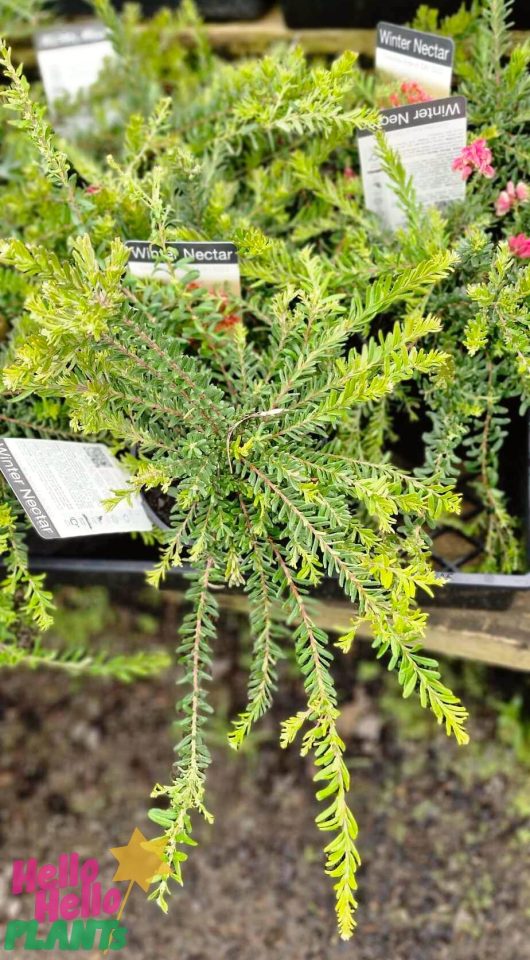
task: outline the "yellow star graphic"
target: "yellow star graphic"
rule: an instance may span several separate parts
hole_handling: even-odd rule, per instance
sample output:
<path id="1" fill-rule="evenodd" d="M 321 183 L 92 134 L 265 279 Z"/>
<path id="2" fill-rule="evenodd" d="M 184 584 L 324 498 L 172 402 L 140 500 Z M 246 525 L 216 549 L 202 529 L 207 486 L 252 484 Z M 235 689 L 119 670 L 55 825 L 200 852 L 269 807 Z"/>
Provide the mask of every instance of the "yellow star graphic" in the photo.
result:
<path id="1" fill-rule="evenodd" d="M 168 876 L 171 871 L 169 864 L 163 862 L 163 858 L 165 843 L 165 837 L 148 840 L 139 829 L 135 828 L 127 845 L 110 849 L 111 854 L 117 860 L 119 865 L 113 878 L 114 881 L 129 881 L 129 885 L 121 903 L 116 920 L 120 921 L 126 904 L 135 882 L 146 893 L 154 875 Z M 110 945 L 104 952 L 105 954 L 110 950 Z"/>
<path id="2" fill-rule="evenodd" d="M 168 875 L 170 871 L 170 865 L 163 862 L 164 837 L 153 840 L 148 840 L 139 829 L 135 828 L 127 845 L 110 849 L 112 856 L 118 861 L 119 865 L 113 878 L 114 881 L 130 881 L 131 884 L 136 882 L 146 893 L 154 875 Z"/>

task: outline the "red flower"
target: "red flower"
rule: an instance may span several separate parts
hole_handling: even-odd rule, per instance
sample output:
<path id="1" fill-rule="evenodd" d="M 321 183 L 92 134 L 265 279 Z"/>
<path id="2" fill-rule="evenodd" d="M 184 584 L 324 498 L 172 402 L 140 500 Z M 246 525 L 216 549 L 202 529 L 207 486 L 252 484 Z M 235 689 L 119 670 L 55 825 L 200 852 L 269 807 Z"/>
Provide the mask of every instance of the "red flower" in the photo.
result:
<path id="1" fill-rule="evenodd" d="M 426 91 L 416 82 L 403 82 L 401 86 L 401 91 L 406 97 L 407 103 L 412 104 L 417 103 L 426 102 L 432 99 Z"/>
<path id="2" fill-rule="evenodd" d="M 392 106 L 397 107 L 408 104 L 415 104 L 429 101 L 433 98 L 415 81 L 404 81 L 400 86 L 400 90 L 404 97 L 404 102 L 401 104 L 400 96 L 396 93 L 392 93 L 389 98 Z"/>
<path id="3" fill-rule="evenodd" d="M 216 333 L 230 328 L 241 322 L 241 318 L 235 314 L 230 314 L 226 316 L 216 324 L 215 329 Z"/>

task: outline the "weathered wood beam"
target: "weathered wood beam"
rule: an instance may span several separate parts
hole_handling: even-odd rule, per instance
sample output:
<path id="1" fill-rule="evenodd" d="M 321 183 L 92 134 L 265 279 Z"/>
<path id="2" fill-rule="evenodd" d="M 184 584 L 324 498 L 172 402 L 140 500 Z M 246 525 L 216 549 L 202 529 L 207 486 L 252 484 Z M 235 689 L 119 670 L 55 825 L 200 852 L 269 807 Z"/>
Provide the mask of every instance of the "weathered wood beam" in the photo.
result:
<path id="1" fill-rule="evenodd" d="M 471 660 L 519 671 L 530 671 L 530 594 L 519 594 L 510 610 L 501 611 L 465 610 L 450 608 L 431 608 L 425 644 L 426 649 L 439 654 Z M 317 624 L 332 634 L 338 635 L 348 630 L 353 608 L 344 601 L 318 602 L 316 609 Z M 219 593 L 218 599 L 223 609 L 246 613 L 248 606 L 245 595 L 234 593 Z M 184 593 L 167 589 L 164 593 L 165 602 L 184 603 Z M 367 633 L 360 632 L 359 639 L 364 642 L 370 639 Z"/>
<path id="2" fill-rule="evenodd" d="M 375 31 L 371 29 L 349 29 L 327 28 L 294 30 L 287 27 L 280 9 L 275 7 L 259 21 L 237 21 L 225 23 L 209 23 L 205 25 L 206 34 L 214 49 L 237 56 L 262 53 L 277 43 L 297 42 L 310 54 L 334 54 L 350 50 L 373 57 L 375 46 Z M 35 65 L 35 54 L 30 40 L 26 38 L 13 42 L 13 56 L 17 63 L 23 62 L 29 69 Z M 190 45 L 195 42 L 193 30 L 165 30 L 160 38 L 165 47 L 172 41 Z M 513 43 L 521 41 L 530 34 L 522 31 L 513 31 Z"/>

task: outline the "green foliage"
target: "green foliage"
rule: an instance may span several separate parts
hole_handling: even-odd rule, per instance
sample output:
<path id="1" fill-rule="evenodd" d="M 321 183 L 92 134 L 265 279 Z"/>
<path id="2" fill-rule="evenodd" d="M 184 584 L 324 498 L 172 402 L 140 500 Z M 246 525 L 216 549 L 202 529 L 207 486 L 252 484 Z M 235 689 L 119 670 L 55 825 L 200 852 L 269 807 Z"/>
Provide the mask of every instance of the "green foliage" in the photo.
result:
<path id="1" fill-rule="evenodd" d="M 416 600 L 439 585 L 430 561 L 429 529 L 459 511 L 454 485 L 462 462 L 485 509 L 474 525 L 486 535 L 488 567 L 515 570 L 519 555 L 517 532 L 500 485 L 499 458 L 508 423 L 507 402 L 516 398 L 524 408 L 529 399 L 528 268 L 508 251 L 509 235 L 529 229 L 530 203 L 500 222 L 493 209 L 499 189 L 528 170 L 529 140 L 525 132 L 530 100 L 526 46 L 507 51 L 502 4 L 487 0 L 481 20 L 462 11 L 442 24 L 466 45 L 468 59 L 458 59 L 460 89 L 469 97 L 472 132 L 490 138 L 498 179 L 472 179 L 465 202 L 446 211 L 422 210 L 397 158 L 380 134 L 380 154 L 406 216 L 406 226 L 390 237 L 363 207 L 353 135 L 356 129 L 377 127 L 378 109 L 386 95 L 347 52 L 329 65 L 308 63 L 299 49 L 278 50 L 259 60 L 225 63 L 210 53 L 200 26 L 190 47 L 174 43 L 175 31 L 196 18 L 188 3 L 177 16 L 164 11 L 140 32 L 134 7 L 118 16 L 100 0 L 96 8 L 111 30 L 117 61 L 89 95 L 92 124 L 57 138 L 38 99 L 3 47 L 1 57 L 10 84 L 3 93 L 4 112 L 18 125 L 2 139 L 2 164 L 9 176 L 1 189 L 0 310 L 10 331 L 4 346 L 2 435 L 98 438 L 119 452 L 131 473 L 130 488 L 116 493 L 115 503 L 134 490 L 158 489 L 168 496 L 171 529 L 156 534 L 160 559 L 149 579 L 159 587 L 173 565 L 193 568 L 178 654 L 183 692 L 177 704 L 180 734 L 173 780 L 155 787 L 152 820 L 163 828 L 171 877 L 159 876 L 152 897 L 166 910 L 171 878 L 180 883 L 197 811 L 210 821 L 205 795 L 209 683 L 215 646 L 218 588 L 224 583 L 248 594 L 253 649 L 246 707 L 233 723 L 228 742 L 237 750 L 270 705 L 278 680 L 278 662 L 293 643 L 307 704 L 283 726 L 282 744 L 291 743 L 303 726 L 302 751 L 314 756 L 318 800 L 327 802 L 316 823 L 328 836 L 325 870 L 334 880 L 339 931 L 347 939 L 354 929 L 358 829 L 347 803 L 349 778 L 336 725 L 338 713 L 330 640 L 317 624 L 311 596 L 326 576 L 334 578 L 352 605 L 352 628 L 336 645 L 347 654 L 360 623 L 370 626 L 375 651 L 396 674 L 404 698 L 414 695 L 460 744 L 467 741 L 465 708 L 443 683 L 435 661 L 420 652 L 427 619 Z M 225 239 L 238 244 L 243 284 L 241 299 L 198 288 L 192 267 L 166 284 L 128 275 L 125 241 L 131 237 L 165 244 L 176 239 Z M 8 494 L 1 518 L 7 571 L 0 623 L 15 663 L 41 654 L 34 628 L 49 624 L 51 597 L 28 569 L 23 516 Z M 423 461 L 415 472 L 393 464 L 390 450 L 403 412 L 414 423 L 420 413 L 429 418 Z M 153 660 L 88 659 L 85 651 L 62 658 L 66 669 L 113 672 L 126 679 L 150 668 Z M 82 99 L 58 106 L 59 123 L 84 104 Z M 421 10 L 418 24 L 434 28 L 433 14 Z"/>
<path id="2" fill-rule="evenodd" d="M 0 9 L 2 33 L 10 38 L 21 37 L 29 37 L 34 30 L 45 23 L 49 15 L 49 10 L 46 9 L 46 0 L 1 0 Z"/>
<path id="3" fill-rule="evenodd" d="M 498 737 L 504 745 L 512 749 L 517 760 L 526 767 L 530 767 L 530 724 L 528 720 L 528 715 L 523 696 L 520 694 L 516 694 L 508 701 L 493 700 L 493 705 L 497 712 L 497 729 Z"/>

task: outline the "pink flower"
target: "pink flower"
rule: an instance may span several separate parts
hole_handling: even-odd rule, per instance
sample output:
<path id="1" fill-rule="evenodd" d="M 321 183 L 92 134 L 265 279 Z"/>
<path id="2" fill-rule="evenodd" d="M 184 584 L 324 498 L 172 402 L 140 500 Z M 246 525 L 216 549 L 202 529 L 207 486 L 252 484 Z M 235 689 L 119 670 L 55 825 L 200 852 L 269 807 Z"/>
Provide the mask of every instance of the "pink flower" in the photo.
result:
<path id="1" fill-rule="evenodd" d="M 513 255 L 522 259 L 530 259 L 530 237 L 523 233 L 521 233 L 515 236 L 510 237 L 508 242 L 509 248 Z"/>
<path id="2" fill-rule="evenodd" d="M 94 184 L 90 185 L 85 188 L 85 193 L 89 195 L 91 195 L 99 193 L 101 189 L 101 186 Z"/>
<path id="3" fill-rule="evenodd" d="M 521 181 L 515 186 L 513 181 L 509 181 L 505 189 L 500 192 L 495 204 L 495 208 L 497 215 L 501 216 L 507 213 L 515 206 L 519 203 L 526 203 L 530 197 L 530 191 L 527 185 Z"/>
<path id="4" fill-rule="evenodd" d="M 467 180 L 475 170 L 490 180 L 495 174 L 495 170 L 491 164 L 492 154 L 484 138 L 479 138 L 467 146 L 462 149 L 460 155 L 452 162 L 452 170 L 461 172 L 462 179 Z"/>
<path id="5" fill-rule="evenodd" d="M 351 166 L 346 166 L 343 171 L 343 174 L 344 178 L 350 180 L 357 179 L 357 175 L 358 176 Z"/>
<path id="6" fill-rule="evenodd" d="M 515 188 L 513 182 L 509 181 L 506 188 L 501 191 L 495 203 L 495 210 L 498 216 L 504 215 L 510 211 L 515 201 Z"/>

